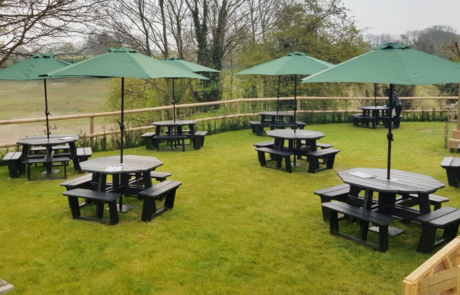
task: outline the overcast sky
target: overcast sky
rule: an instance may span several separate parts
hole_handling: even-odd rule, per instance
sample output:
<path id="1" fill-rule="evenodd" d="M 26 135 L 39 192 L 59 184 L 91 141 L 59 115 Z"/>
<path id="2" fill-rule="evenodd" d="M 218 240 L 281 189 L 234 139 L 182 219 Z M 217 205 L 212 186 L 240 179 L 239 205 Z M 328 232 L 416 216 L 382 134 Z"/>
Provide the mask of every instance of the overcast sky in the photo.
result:
<path id="1" fill-rule="evenodd" d="M 384 33 L 388 33 L 392 35 L 400 35 L 412 30 L 421 30 L 436 25 L 448 25 L 454 28 L 457 34 L 460 34 L 460 0 L 358 0 L 342 0 L 345 6 L 355 18 L 359 29 L 369 27 L 368 33 L 378 35 Z"/>

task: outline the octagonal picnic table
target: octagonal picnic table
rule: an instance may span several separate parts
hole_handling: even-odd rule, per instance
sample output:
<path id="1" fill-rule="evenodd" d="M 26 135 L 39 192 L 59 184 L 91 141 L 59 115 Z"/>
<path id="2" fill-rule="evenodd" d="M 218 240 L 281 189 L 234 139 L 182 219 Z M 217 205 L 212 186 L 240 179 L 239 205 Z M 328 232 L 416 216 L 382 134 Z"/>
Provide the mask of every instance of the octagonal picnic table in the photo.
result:
<path id="1" fill-rule="evenodd" d="M 152 187 L 152 182 L 150 172 L 164 164 L 155 157 L 151 157 L 130 155 L 125 155 L 123 158 L 123 165 L 120 165 L 120 156 L 110 156 L 91 159 L 80 164 L 82 171 L 93 173 L 93 180 L 98 183 L 94 190 L 102 192 L 106 191 L 108 187 L 107 180 L 107 175 L 112 175 L 112 188 L 113 192 L 119 192 L 125 195 L 136 195 L 143 190 Z M 125 213 L 131 210 L 133 206 L 127 206 L 122 204 L 122 196 L 118 208 L 119 212 Z M 136 175 L 136 183 L 141 182 L 142 185 L 133 185 L 130 181 L 132 174 Z"/>
<path id="2" fill-rule="evenodd" d="M 363 210 L 371 210 L 374 191 L 378 193 L 378 206 L 372 210 L 385 214 L 402 218 L 408 220 L 417 221 L 417 217 L 430 213 L 431 211 L 430 207 L 429 194 L 436 192 L 439 189 L 445 187 L 444 184 L 429 176 L 400 170 L 391 169 L 391 178 L 387 179 L 387 169 L 365 168 L 355 168 L 343 171 L 337 173 L 343 182 L 350 185 L 350 194 L 357 197 L 360 190 L 365 190 Z M 419 202 L 419 210 L 398 205 L 396 194 L 402 195 L 417 194 Z M 393 228 L 393 235 L 403 232 Z"/>
<path id="3" fill-rule="evenodd" d="M 271 130 L 266 132 L 268 136 L 275 138 L 274 144 L 279 151 L 285 150 L 295 153 L 297 155 L 301 152 L 300 148 L 303 140 L 305 140 L 305 146 L 309 147 L 310 151 L 316 151 L 317 149 L 316 140 L 325 137 L 326 135 L 320 131 L 304 130 L 283 129 Z M 286 150 L 284 144 L 285 139 L 288 141 L 288 146 Z M 294 157 L 293 165 L 296 165 L 296 157 Z"/>

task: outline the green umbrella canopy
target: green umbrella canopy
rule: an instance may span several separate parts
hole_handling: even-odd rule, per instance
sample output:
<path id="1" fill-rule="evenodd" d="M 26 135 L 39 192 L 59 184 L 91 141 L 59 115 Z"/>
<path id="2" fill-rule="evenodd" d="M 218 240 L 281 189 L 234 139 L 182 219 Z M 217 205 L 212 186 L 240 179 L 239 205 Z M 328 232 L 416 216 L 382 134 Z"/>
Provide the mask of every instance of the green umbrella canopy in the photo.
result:
<path id="1" fill-rule="evenodd" d="M 45 104 L 46 125 L 47 131 L 47 136 L 49 139 L 49 122 L 48 117 L 49 115 L 47 98 L 46 81 L 46 77 L 40 77 L 39 75 L 50 71 L 54 71 L 65 67 L 69 65 L 69 63 L 56 59 L 55 59 L 53 54 L 36 54 L 30 58 L 26 60 L 11 66 L 5 69 L 0 71 L 0 80 L 44 80 Z"/>
<path id="2" fill-rule="evenodd" d="M 107 77 L 121 77 L 121 122 L 119 122 L 121 135 L 120 163 L 123 164 L 123 143 L 124 121 L 124 78 L 138 78 L 142 79 L 161 78 L 186 78 L 209 79 L 207 78 L 176 66 L 170 65 L 158 60 L 141 54 L 133 49 L 120 47 L 122 48 L 110 48 L 108 53 L 91 58 L 66 67 L 60 70 L 46 73 L 45 76 L 56 77 L 72 77 L 76 76 Z"/>
<path id="3" fill-rule="evenodd" d="M 270 75 L 290 75 L 294 74 L 305 75 L 310 75 L 329 68 L 335 66 L 332 64 L 309 56 L 305 53 L 301 52 L 295 52 L 287 54 L 287 55 L 253 67 L 242 71 L 236 74 L 247 74 Z"/>
<path id="4" fill-rule="evenodd" d="M 206 72 L 220 72 L 220 71 L 207 67 L 194 63 L 182 60 L 176 57 L 172 57 L 170 58 L 166 58 L 164 62 L 168 64 L 171 64 L 179 67 L 183 69 L 191 71 L 195 73 Z"/>
<path id="5" fill-rule="evenodd" d="M 333 67 L 303 79 L 301 83 L 330 82 L 352 82 L 375 83 L 390 83 L 389 102 L 390 108 L 388 113 L 392 114 L 393 105 L 392 102 L 394 84 L 409 85 L 418 85 L 448 83 L 460 83 L 460 67 L 453 62 L 438 57 L 433 55 L 410 49 L 410 46 L 396 43 L 388 43 L 383 46 L 379 47 L 372 51 L 351 59 Z M 391 147 L 391 142 L 393 138 L 391 127 L 388 123 L 389 131 L 387 135 L 388 147 L 387 178 L 390 179 Z"/>
<path id="6" fill-rule="evenodd" d="M 389 43 L 370 52 L 351 59 L 333 67 L 303 79 L 301 83 L 330 82 L 349 82 L 382 83 L 408 85 L 418 85 L 448 83 L 460 83 L 460 66 L 448 60 L 416 50 L 410 49 L 410 46 L 396 43 Z"/>
<path id="7" fill-rule="evenodd" d="M 54 58 L 54 54 L 36 54 L 30 58 L 0 71 L 0 80 L 34 80 L 43 79 L 47 77 L 39 77 L 39 75 L 47 72 L 54 71 L 69 65 L 69 63 Z"/>
<path id="8" fill-rule="evenodd" d="M 270 75 L 274 76 L 289 75 L 295 75 L 294 100 L 294 122 L 296 122 L 296 103 L 297 81 L 297 75 L 310 75 L 334 66 L 335 65 L 329 63 L 309 56 L 305 53 L 301 52 L 294 52 L 288 54 L 285 56 L 242 71 L 236 74 L 238 75 L 245 74 Z M 279 76 L 278 85 L 278 90 L 277 113 L 279 108 L 279 98 L 280 78 Z M 294 133 L 296 128 L 294 127 Z"/>
<path id="9" fill-rule="evenodd" d="M 60 70 L 45 72 L 50 77 L 88 76 L 97 77 L 114 77 L 137 78 L 145 79 L 158 78 L 186 78 L 209 79 L 192 72 L 178 67 L 169 65 L 159 60 L 140 54 L 135 49 L 123 48 L 110 48 L 108 53 L 97 56 L 68 66 Z"/>

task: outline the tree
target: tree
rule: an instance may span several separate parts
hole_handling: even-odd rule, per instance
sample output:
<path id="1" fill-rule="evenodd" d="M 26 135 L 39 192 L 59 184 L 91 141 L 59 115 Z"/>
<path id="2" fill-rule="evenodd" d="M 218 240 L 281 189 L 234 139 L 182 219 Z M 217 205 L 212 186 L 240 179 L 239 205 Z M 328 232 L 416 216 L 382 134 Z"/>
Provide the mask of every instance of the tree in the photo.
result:
<path id="1" fill-rule="evenodd" d="M 59 52 L 62 54 L 74 54 L 78 51 L 74 46 L 72 42 L 66 42 L 59 48 Z"/>
<path id="2" fill-rule="evenodd" d="M 0 3 L 0 39 L 4 41 L 0 45 L 0 52 L 3 56 L 0 60 L 0 65 L 6 61 L 13 54 L 18 53 L 17 49 L 21 46 L 32 48 L 34 52 L 47 50 L 47 44 L 53 44 L 50 40 L 61 37 L 68 37 L 74 34 L 78 34 L 90 28 L 93 20 L 103 18 L 97 9 L 98 5 L 107 0 L 2 0 Z"/>
<path id="3" fill-rule="evenodd" d="M 369 45 L 363 41 L 361 33 L 356 27 L 353 19 L 347 16 L 347 10 L 342 4 L 340 0 L 308 0 L 301 2 L 293 2 L 283 7 L 277 11 L 271 31 L 257 43 L 247 42 L 242 46 L 238 58 L 239 64 L 245 68 L 254 66 L 285 55 L 291 52 L 297 51 L 304 52 L 308 55 L 317 58 L 336 64 L 361 54 L 370 49 Z M 339 83 L 328 83 L 326 88 L 321 84 L 298 84 L 298 94 L 307 94 L 313 96 L 348 96 L 350 89 Z M 254 89 L 246 89 L 252 85 L 257 85 L 257 93 L 262 96 L 275 96 L 277 93 L 278 77 L 263 76 L 245 77 L 244 86 L 246 94 L 254 95 Z M 281 96 L 293 96 L 294 75 L 281 76 Z"/>

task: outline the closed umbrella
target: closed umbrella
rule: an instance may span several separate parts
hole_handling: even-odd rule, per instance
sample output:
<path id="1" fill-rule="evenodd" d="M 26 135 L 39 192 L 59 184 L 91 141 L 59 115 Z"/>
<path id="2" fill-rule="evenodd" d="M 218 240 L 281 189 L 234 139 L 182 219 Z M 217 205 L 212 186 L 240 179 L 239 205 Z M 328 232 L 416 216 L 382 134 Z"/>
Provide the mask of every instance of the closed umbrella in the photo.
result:
<path id="1" fill-rule="evenodd" d="M 389 105 L 389 120 L 393 111 L 392 98 L 394 84 L 409 85 L 420 85 L 446 83 L 460 83 L 460 66 L 448 60 L 412 49 L 407 45 L 395 43 L 388 43 L 383 46 L 377 48 L 369 52 L 344 62 L 332 68 L 323 71 L 303 79 L 301 83 L 330 82 L 353 82 L 376 83 L 385 83 L 390 84 Z M 390 179 L 391 147 L 391 142 L 393 138 L 391 124 L 390 122 L 387 136 L 388 142 L 387 178 Z"/>
<path id="2" fill-rule="evenodd" d="M 170 65 L 173 65 L 188 71 L 195 73 L 201 73 L 212 72 L 219 73 L 220 71 L 207 67 L 194 63 L 182 60 L 180 58 L 174 57 L 170 57 L 172 58 L 166 58 L 164 62 Z M 175 100 L 173 96 L 173 107 L 174 123 L 175 121 Z M 174 97 L 174 79 L 173 77 L 172 84 L 172 91 Z"/>
<path id="3" fill-rule="evenodd" d="M 309 56 L 305 53 L 301 52 L 294 52 L 286 55 L 286 56 L 276 59 L 270 61 L 239 72 L 237 75 L 246 74 L 267 75 L 279 77 L 278 81 L 277 108 L 277 113 L 279 109 L 280 85 L 280 79 L 281 75 L 295 75 L 294 98 L 294 125 L 296 121 L 296 116 L 297 104 L 296 100 L 297 80 L 297 75 L 309 75 L 314 74 L 334 66 L 333 64 Z"/>
<path id="4" fill-rule="evenodd" d="M 49 140 L 49 126 L 48 117 L 49 115 L 47 99 L 47 94 L 46 77 L 39 77 L 39 75 L 47 72 L 56 70 L 65 67 L 70 64 L 61 60 L 55 59 L 53 54 L 34 54 L 31 58 L 11 66 L 7 68 L 0 71 L 0 80 L 20 80 L 24 81 L 31 80 L 44 80 L 45 104 L 46 125 L 47 131 L 47 136 Z"/>
<path id="5" fill-rule="evenodd" d="M 187 78 L 208 79 L 202 76 L 178 67 L 169 65 L 161 61 L 144 55 L 139 53 L 133 49 L 120 47 L 122 48 L 110 48 L 108 53 L 91 58 L 69 66 L 60 70 L 51 72 L 47 72 L 45 76 L 54 77 L 68 77 L 79 76 L 102 77 L 121 77 L 121 122 L 119 122 L 121 133 L 121 140 L 120 163 L 123 164 L 123 152 L 124 110 L 124 78 L 139 78 L 143 79 L 162 78 Z"/>

